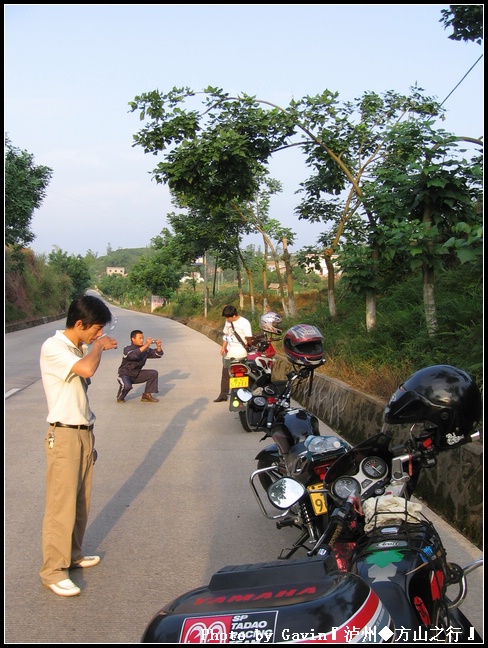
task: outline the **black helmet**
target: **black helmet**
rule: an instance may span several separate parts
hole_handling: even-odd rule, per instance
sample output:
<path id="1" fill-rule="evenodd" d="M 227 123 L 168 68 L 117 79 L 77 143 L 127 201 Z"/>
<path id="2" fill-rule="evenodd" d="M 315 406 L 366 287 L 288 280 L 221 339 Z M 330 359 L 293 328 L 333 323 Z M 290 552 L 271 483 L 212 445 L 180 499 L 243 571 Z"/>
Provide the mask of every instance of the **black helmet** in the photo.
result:
<path id="1" fill-rule="evenodd" d="M 435 365 L 417 371 L 404 382 L 391 397 L 384 412 L 384 421 L 389 424 L 396 424 L 426 422 L 437 429 L 434 439 L 437 450 L 446 450 L 462 444 L 474 431 L 481 417 L 482 409 L 481 393 L 475 381 L 465 371 L 449 365 Z"/>
<path id="2" fill-rule="evenodd" d="M 285 353 L 288 359 L 292 364 L 312 367 L 316 367 L 323 364 L 323 348 L 322 344 L 323 336 L 318 328 L 312 325 L 304 324 L 299 324 L 292 327 L 285 333 L 283 345 Z"/>
<path id="3" fill-rule="evenodd" d="M 282 319 L 277 313 L 273 312 L 267 312 L 261 316 L 260 321 L 260 327 L 263 331 L 278 335 L 282 335 L 282 330 L 276 326 L 282 323 Z"/>

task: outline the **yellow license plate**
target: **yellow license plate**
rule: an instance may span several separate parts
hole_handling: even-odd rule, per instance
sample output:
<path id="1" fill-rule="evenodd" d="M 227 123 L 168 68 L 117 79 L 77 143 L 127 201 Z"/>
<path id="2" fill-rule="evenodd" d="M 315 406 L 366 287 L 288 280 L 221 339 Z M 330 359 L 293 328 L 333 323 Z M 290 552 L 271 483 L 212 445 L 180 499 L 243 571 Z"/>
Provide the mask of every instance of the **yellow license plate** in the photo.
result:
<path id="1" fill-rule="evenodd" d="M 325 497 L 323 493 L 316 493 L 313 491 L 323 489 L 323 483 L 318 483 L 307 487 L 310 497 L 313 508 L 316 515 L 322 515 L 327 513 L 327 509 Z"/>
<path id="2" fill-rule="evenodd" d="M 230 389 L 243 388 L 248 387 L 249 385 L 249 379 L 248 375 L 243 377 L 232 377 L 229 379 L 229 383 Z"/>

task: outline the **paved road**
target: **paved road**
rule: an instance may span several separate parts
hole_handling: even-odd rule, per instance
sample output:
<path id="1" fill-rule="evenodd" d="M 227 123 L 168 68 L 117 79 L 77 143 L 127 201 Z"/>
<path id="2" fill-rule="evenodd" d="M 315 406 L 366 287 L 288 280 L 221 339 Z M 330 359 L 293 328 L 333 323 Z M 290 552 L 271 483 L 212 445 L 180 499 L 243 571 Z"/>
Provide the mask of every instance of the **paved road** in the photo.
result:
<path id="1" fill-rule="evenodd" d="M 225 565 L 276 559 L 281 548 L 290 545 L 296 534 L 292 529 L 279 530 L 261 515 L 248 484 L 248 476 L 255 467 L 254 456 L 262 446 L 260 433 L 244 433 L 235 414 L 228 411 L 226 403 L 212 403 L 219 390 L 221 365 L 218 345 L 194 330 L 167 319 L 113 308 L 119 319 L 114 335 L 119 341 L 119 350 L 105 352 L 89 391 L 91 405 L 97 415 L 96 434 L 99 457 L 95 471 L 91 513 L 85 540 L 85 552 L 101 554 L 103 562 L 94 569 L 72 571 L 72 578 L 82 589 L 81 596 L 65 600 L 42 588 L 38 574 L 41 562 L 41 530 L 44 502 L 44 466 L 43 439 L 46 428 L 46 406 L 39 372 L 39 353 L 42 342 L 58 328 L 64 328 L 64 321 L 50 323 L 28 330 L 6 334 L 5 389 L 5 643 L 137 643 L 153 613 L 181 593 L 208 582 L 212 573 Z M 149 361 L 147 366 L 159 369 L 159 404 L 140 403 L 141 386 L 136 387 L 123 406 L 116 403 L 116 371 L 132 328 L 141 328 L 148 336 L 161 337 L 165 354 L 162 359 Z M 439 527 L 450 559 L 464 565 L 482 553 L 439 519 Z M 463 608 L 480 633 L 482 629 L 482 568 L 469 577 L 474 585 Z M 331 432 L 323 423 L 321 433 Z"/>

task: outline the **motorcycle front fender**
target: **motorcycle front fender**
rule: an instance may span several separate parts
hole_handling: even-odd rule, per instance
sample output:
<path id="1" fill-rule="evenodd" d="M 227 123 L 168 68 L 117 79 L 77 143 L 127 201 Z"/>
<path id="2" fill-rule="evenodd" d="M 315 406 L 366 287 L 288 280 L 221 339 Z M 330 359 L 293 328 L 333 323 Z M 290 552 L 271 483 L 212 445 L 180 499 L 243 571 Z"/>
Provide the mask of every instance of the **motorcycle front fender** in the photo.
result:
<path id="1" fill-rule="evenodd" d="M 278 446 L 274 443 L 267 446 L 263 449 L 256 455 L 255 460 L 270 460 L 270 465 L 275 462 L 279 461 L 279 453 Z"/>

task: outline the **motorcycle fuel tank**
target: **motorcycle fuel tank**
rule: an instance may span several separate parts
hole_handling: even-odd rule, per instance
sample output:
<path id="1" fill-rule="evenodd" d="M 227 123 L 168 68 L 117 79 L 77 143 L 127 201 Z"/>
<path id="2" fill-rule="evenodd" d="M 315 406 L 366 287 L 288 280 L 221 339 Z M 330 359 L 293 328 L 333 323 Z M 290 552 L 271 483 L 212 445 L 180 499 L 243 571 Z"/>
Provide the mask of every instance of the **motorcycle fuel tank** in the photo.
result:
<path id="1" fill-rule="evenodd" d="M 322 557 L 298 560 L 280 561 L 225 567 L 214 574 L 208 586 L 195 589 L 179 597 L 155 615 L 144 632 L 141 643 L 306 643 L 314 642 L 343 643 L 349 642 L 374 643 L 390 642 L 395 633 L 392 620 L 379 598 L 367 584 L 354 574 L 335 571 L 326 573 Z"/>
<path id="2" fill-rule="evenodd" d="M 272 438 L 279 447 L 282 454 L 287 454 L 290 448 L 303 441 L 310 435 L 320 436 L 319 423 L 317 417 L 300 408 L 295 408 L 279 414 L 272 431 Z"/>

